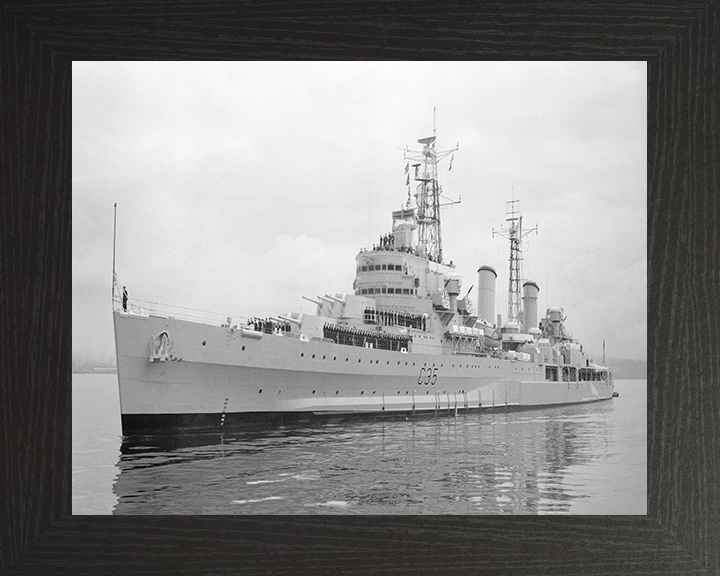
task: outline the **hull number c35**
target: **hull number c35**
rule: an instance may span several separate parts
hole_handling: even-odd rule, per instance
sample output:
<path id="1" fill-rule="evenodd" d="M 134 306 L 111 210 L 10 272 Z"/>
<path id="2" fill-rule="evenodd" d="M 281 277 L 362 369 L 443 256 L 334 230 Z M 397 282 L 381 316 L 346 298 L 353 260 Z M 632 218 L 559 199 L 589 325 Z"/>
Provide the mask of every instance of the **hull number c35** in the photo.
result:
<path id="1" fill-rule="evenodd" d="M 435 385 L 437 378 L 437 367 L 428 368 L 422 367 L 417 381 L 418 385 Z"/>

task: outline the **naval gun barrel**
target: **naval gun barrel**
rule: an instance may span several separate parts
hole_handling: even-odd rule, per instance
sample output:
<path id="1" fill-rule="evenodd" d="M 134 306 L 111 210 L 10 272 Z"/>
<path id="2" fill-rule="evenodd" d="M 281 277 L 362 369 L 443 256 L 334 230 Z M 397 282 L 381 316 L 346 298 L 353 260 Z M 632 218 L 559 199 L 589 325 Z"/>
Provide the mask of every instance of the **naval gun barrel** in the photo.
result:
<path id="1" fill-rule="evenodd" d="M 302 298 L 315 304 L 318 306 L 321 306 L 322 304 L 322 303 L 318 301 L 305 296 L 302 296 Z"/>
<path id="2" fill-rule="evenodd" d="M 328 298 L 333 301 L 340 304 L 344 304 L 345 303 L 344 300 L 341 299 L 329 294 L 327 294 L 326 293 L 325 298 Z"/>
<path id="3" fill-rule="evenodd" d="M 271 316 L 271 319 L 289 322 L 298 326 L 301 326 L 302 323 L 301 320 L 295 319 L 281 315 L 277 315 L 279 316 Z"/>

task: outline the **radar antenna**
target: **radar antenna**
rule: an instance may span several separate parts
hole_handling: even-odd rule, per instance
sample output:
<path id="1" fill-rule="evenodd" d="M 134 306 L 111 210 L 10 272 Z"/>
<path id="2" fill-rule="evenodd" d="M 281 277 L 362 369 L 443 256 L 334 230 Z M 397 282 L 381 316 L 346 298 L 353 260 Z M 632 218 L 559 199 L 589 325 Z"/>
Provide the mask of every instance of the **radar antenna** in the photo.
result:
<path id="1" fill-rule="evenodd" d="M 514 199 L 507 202 L 507 220 L 509 228 L 496 231 L 493 229 L 492 236 L 498 235 L 510 240 L 509 275 L 508 308 L 508 323 L 519 323 L 521 311 L 521 273 L 522 251 L 522 240 L 534 230 L 537 234 L 538 226 L 526 231 L 522 230 L 522 216 L 515 205 L 520 201 Z"/>

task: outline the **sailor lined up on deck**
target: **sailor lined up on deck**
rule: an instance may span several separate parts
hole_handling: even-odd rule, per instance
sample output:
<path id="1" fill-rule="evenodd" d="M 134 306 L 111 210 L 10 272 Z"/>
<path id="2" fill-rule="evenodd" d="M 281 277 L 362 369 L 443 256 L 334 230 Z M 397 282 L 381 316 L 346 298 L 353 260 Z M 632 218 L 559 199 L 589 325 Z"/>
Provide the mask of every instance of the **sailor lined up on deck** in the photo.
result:
<path id="1" fill-rule="evenodd" d="M 380 237 L 380 244 L 373 244 L 372 250 L 375 251 L 381 250 L 382 251 L 397 251 L 411 254 L 418 255 L 418 251 L 409 246 L 402 246 L 396 247 L 394 243 L 395 241 L 394 234 L 391 233 Z"/>
<path id="2" fill-rule="evenodd" d="M 253 318 L 248 319 L 247 324 L 248 328 L 252 329 L 252 330 L 269 334 L 275 333 L 273 334 L 283 335 L 283 333 L 289 333 L 291 329 L 290 324 L 288 321 L 281 322 L 271 319 L 262 319 L 253 317 Z"/>
<path id="3" fill-rule="evenodd" d="M 392 250 L 394 246 L 394 234 L 390 233 L 380 237 L 380 241 L 379 248 L 381 250 Z"/>

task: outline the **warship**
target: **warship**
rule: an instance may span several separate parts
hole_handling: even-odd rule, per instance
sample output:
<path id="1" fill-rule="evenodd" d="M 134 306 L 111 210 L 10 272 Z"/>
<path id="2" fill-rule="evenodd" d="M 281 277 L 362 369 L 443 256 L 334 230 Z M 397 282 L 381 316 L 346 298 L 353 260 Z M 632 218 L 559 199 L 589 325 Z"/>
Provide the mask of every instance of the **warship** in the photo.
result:
<path id="1" fill-rule="evenodd" d="M 356 273 L 352 293 L 304 297 L 316 306 L 315 314 L 293 312 L 264 318 L 230 316 L 123 298 L 113 261 L 113 315 L 123 435 L 229 431 L 260 426 L 274 426 L 330 418 L 455 414 L 466 411 L 523 408 L 607 400 L 614 396 L 613 370 L 593 360 L 566 328 L 563 308 L 550 308 L 538 319 L 538 284 L 522 278 L 522 245 L 525 235 L 537 229 L 524 230 L 516 199 L 508 202 L 507 227 L 493 233 L 510 240 L 508 301 L 506 322 L 495 312 L 496 270 L 488 264 L 478 267 L 476 309 L 470 299 L 471 288 L 462 296 L 462 282 L 452 261 L 447 262 L 442 249 L 441 208 L 447 204 L 438 179 L 438 165 L 458 149 L 439 151 L 435 135 L 418 140 L 419 150 L 404 149 L 404 159 L 408 197 L 392 215 L 391 226 L 375 245 L 360 249 L 355 258 Z"/>

